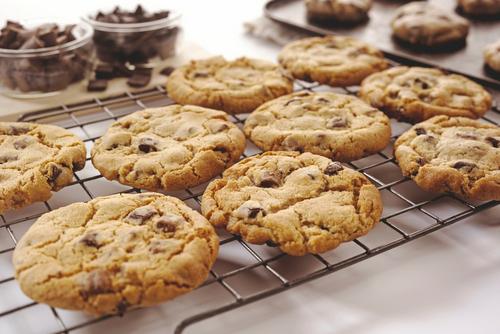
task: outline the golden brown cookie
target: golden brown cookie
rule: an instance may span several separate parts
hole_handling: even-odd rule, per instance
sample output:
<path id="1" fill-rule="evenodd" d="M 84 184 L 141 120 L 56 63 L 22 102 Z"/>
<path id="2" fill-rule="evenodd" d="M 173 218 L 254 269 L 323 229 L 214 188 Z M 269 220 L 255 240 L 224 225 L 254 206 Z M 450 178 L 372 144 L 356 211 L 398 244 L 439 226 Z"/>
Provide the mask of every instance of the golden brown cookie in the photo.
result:
<path id="1" fill-rule="evenodd" d="M 382 110 L 390 116 L 404 121 L 419 122 L 437 115 L 460 116 L 475 118 L 481 117 L 489 110 L 492 104 L 492 97 L 483 87 L 461 75 L 451 74 L 446 74 L 440 70 L 429 68 L 399 66 L 371 75 L 363 81 L 358 95 L 373 106 Z"/>
<path id="2" fill-rule="evenodd" d="M 467 118 L 459 117 L 437 116 L 416 125 L 398 138 L 395 144 L 395 156 L 404 174 L 410 177 L 424 190 L 435 192 L 451 192 L 467 198 L 478 200 L 500 200 L 500 127 Z"/>
<path id="3" fill-rule="evenodd" d="M 202 198 L 202 212 L 213 225 L 224 226 L 231 233 L 241 235 L 247 242 L 259 244 L 268 243 L 276 244 L 283 251 L 291 255 L 304 255 L 308 253 L 322 253 L 337 247 L 340 243 L 352 240 L 367 233 L 379 220 L 382 210 L 381 198 L 377 189 L 361 174 L 327 158 L 309 153 L 287 152 L 268 152 L 242 160 L 227 170 L 221 179 L 211 181 Z"/>
<path id="4" fill-rule="evenodd" d="M 57 307 L 74 310 L 80 310 L 97 315 L 123 312 L 127 309 L 155 305 L 190 291 L 201 284 L 206 279 L 218 253 L 218 238 L 213 228 L 204 217 L 175 198 L 155 193 L 121 194 L 97 198 L 85 203 L 75 203 L 44 214 L 30 228 L 17 245 L 13 257 L 16 277 L 24 293 L 35 301 Z"/>
<path id="5" fill-rule="evenodd" d="M 84 143 L 76 136 L 69 131 L 56 126 L 30 123 L 12 122 L 0 122 L 0 213 L 6 210 L 25 206 L 37 201 L 46 201 L 52 196 L 52 191 L 57 191 L 73 181 L 73 172 L 81 169 L 85 166 L 86 152 Z"/>
<path id="6" fill-rule="evenodd" d="M 251 113 L 245 123 L 244 130 L 246 135 L 258 146 L 265 151 L 295 151 L 315 153 L 339 161 L 352 161 L 384 149 L 390 141 L 391 133 L 390 121 L 385 114 L 353 96 L 328 92 L 315 92 L 303 91 L 280 97 L 264 104 Z"/>
<path id="7" fill-rule="evenodd" d="M 229 62 L 222 57 L 213 57 L 207 59 L 193 61 L 177 69 L 171 74 L 167 83 L 167 88 L 169 96 L 178 103 L 195 105 L 222 110 L 231 113 L 245 113 L 250 112 L 263 103 L 279 96 L 291 93 L 293 89 L 293 82 L 275 64 L 262 60 L 247 58 L 243 57 Z"/>
<path id="8" fill-rule="evenodd" d="M 117 180 L 121 183 L 142 189 L 155 190 L 172 190 L 183 189 L 200 184 L 209 180 L 237 161 L 245 149 L 245 137 L 241 130 L 228 119 L 228 115 L 221 111 L 194 106 L 171 105 L 166 107 L 142 110 L 129 115 L 114 123 L 102 137 L 96 141 L 91 153 L 94 166 L 109 180 Z"/>
<path id="9" fill-rule="evenodd" d="M 350 37 L 342 36 L 326 36 L 324 37 L 315 37 L 307 38 L 292 42 L 285 46 L 279 55 L 279 63 L 296 78 L 307 81 L 314 81 L 333 86 L 344 86 L 357 85 L 366 77 L 371 74 L 382 70 L 388 68 L 388 63 L 384 58 L 382 52 L 368 44 Z"/>

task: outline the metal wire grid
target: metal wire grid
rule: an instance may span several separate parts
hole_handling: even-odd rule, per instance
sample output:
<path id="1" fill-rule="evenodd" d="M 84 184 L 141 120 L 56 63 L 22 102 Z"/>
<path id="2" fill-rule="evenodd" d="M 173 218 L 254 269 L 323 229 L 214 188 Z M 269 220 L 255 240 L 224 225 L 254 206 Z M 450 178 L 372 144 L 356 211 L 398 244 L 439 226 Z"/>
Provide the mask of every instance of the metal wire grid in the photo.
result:
<path id="1" fill-rule="evenodd" d="M 396 187 L 411 181 L 401 175 L 394 180 L 388 181 L 372 172 L 382 166 L 396 166 L 390 148 L 372 156 L 376 160 L 368 163 L 351 162 L 348 166 L 362 173 L 372 181 L 380 191 L 387 192 L 404 203 L 405 207 L 384 215 L 381 219 L 381 223 L 397 234 L 398 238 L 372 248 L 364 242 L 355 239 L 353 243 L 360 253 L 338 261 L 331 261 L 323 255 L 313 255 L 320 265 L 318 269 L 304 275 L 289 279 L 274 268 L 273 264 L 288 255 L 278 251 L 275 255 L 265 258 L 253 246 L 246 243 L 237 236 L 224 234 L 221 238 L 221 246 L 235 242 L 256 261 L 223 273 L 212 270 L 209 278 L 202 286 L 218 284 L 232 296 L 231 302 L 196 314 L 182 320 L 176 328 L 175 333 L 181 333 L 189 325 L 270 296 L 347 267 L 464 219 L 479 212 L 499 205 L 496 201 L 476 203 L 467 201 L 449 194 L 441 194 L 429 199 L 415 200 Z M 25 121 L 57 124 L 86 137 L 85 142 L 88 147 L 102 134 L 90 131 L 89 126 L 93 124 L 106 124 L 134 111 L 147 107 L 172 104 L 163 87 L 159 86 L 139 93 L 126 93 L 120 96 L 106 99 L 96 99 L 87 102 L 31 113 L 21 117 L 20 121 Z M 239 289 L 228 282 L 231 277 L 247 274 L 257 268 L 262 268 L 279 281 L 278 286 L 245 296 Z M 0 229 L 5 229 L 15 246 L 18 240 L 13 230 L 15 225 L 36 219 L 44 213 L 53 210 L 49 202 L 44 202 L 43 212 L 23 217 L 9 217 L 0 214 Z M 434 222 L 426 226 L 410 232 L 390 221 L 394 218 L 416 210 Z M 50 308 L 60 328 L 55 333 L 68 333 L 110 318 L 109 316 L 92 319 L 73 325 L 67 325 L 56 309 Z M 89 175 L 80 171 L 75 173 L 75 180 L 69 186 L 79 186 L 89 199 L 97 196 L 89 185 L 93 181 L 101 179 L 101 175 Z M 444 199 L 459 202 L 462 209 L 444 218 L 426 207 Z M 316 91 L 329 90 L 354 95 L 358 87 L 334 88 L 296 81 L 296 90 L 305 90 Z M 183 194 L 173 194 L 192 205 L 199 206 L 204 186 L 185 190 Z M 34 301 L 4 310 L 0 313 L 0 320 L 13 313 L 38 305 Z M 500 111 L 497 105 L 482 120 L 498 125 L 500 118 Z M 247 115 L 231 115 L 232 121 L 241 127 Z M 259 149 L 245 150 L 244 157 L 259 153 Z M 115 192 L 140 192 L 138 189 L 126 187 Z M 0 255 L 12 252 L 15 247 L 0 248 Z M 14 276 L 0 279 L 0 286 L 14 280 Z M 92 165 L 88 157 L 86 166 Z M 410 125 L 397 123 L 405 128 Z"/>

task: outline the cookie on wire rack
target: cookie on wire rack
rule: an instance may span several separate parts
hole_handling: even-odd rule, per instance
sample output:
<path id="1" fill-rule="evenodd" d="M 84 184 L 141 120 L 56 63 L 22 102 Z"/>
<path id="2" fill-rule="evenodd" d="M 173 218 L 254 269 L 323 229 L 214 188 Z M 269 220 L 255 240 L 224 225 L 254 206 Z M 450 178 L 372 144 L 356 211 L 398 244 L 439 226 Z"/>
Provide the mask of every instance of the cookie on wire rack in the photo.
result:
<path id="1" fill-rule="evenodd" d="M 379 220 L 382 210 L 382 203 L 380 194 L 376 187 L 363 175 L 327 158 L 309 153 L 289 152 L 278 152 L 274 151 L 246 158 L 225 171 L 222 178 L 211 182 L 202 197 L 202 213 L 214 226 L 223 226 L 231 233 L 241 235 L 245 241 L 257 244 L 269 243 L 277 245 L 283 252 L 297 256 L 313 253 L 321 253 L 335 248 L 343 242 L 349 241 L 368 233 Z"/>
<path id="2" fill-rule="evenodd" d="M 415 125 L 396 140 L 394 150 L 396 159 L 404 175 L 412 178 L 422 189 L 433 192 L 450 192 L 469 199 L 478 200 L 500 200 L 500 127 L 475 120 L 462 117 L 436 116 L 426 121 Z"/>
<path id="3" fill-rule="evenodd" d="M 13 256 L 15 275 L 24 293 L 35 301 L 64 309 L 79 310 L 96 315 L 123 313 L 128 309 L 155 305 L 191 291 L 205 281 L 218 253 L 219 240 L 213 228 L 205 218 L 178 199 L 156 193 L 122 194 L 96 198 L 86 203 L 74 203 L 42 215 L 23 236 L 16 247 Z"/>
<path id="4" fill-rule="evenodd" d="M 363 80 L 359 93 L 362 99 L 385 112 L 391 117 L 401 120 L 415 123 L 425 120 L 437 115 L 460 116 L 472 118 L 482 117 L 490 108 L 492 104 L 492 97 L 482 86 L 463 76 L 455 74 L 447 74 L 438 69 L 430 68 L 398 66 L 374 74 Z"/>
<path id="5" fill-rule="evenodd" d="M 315 153 L 339 161 L 353 161 L 382 150 L 388 145 L 391 135 L 390 120 L 385 114 L 353 96 L 328 92 L 316 92 L 302 91 L 275 99 L 264 104 L 251 113 L 245 122 L 244 131 L 248 138 L 264 151 L 298 151 Z"/>
<path id="6" fill-rule="evenodd" d="M 52 191 L 59 190 L 73 181 L 73 172 L 80 170 L 84 167 L 86 159 L 86 149 L 82 140 L 69 131 L 57 126 L 41 124 L 18 122 L 0 122 L 0 214 L 6 210 L 23 207 L 35 202 L 48 200 L 52 195 Z"/>
<path id="7" fill-rule="evenodd" d="M 193 106 L 172 105 L 167 107 L 147 109 L 133 113 L 113 123 L 104 135 L 96 141 L 91 153 L 93 164 L 105 178 L 138 188 L 152 190 L 179 190 L 198 185 L 221 173 L 224 169 L 238 161 L 245 148 L 245 135 L 235 124 L 228 120 L 228 115 L 222 111 Z"/>
<path id="8" fill-rule="evenodd" d="M 250 112 L 263 103 L 279 96 L 293 92 L 293 82 L 277 65 L 267 61 L 244 57 L 229 61 L 219 56 L 206 59 L 192 61 L 176 70 L 171 74 L 167 83 L 167 90 L 170 97 L 179 104 L 194 105 L 221 110 L 231 113 L 245 113 Z"/>

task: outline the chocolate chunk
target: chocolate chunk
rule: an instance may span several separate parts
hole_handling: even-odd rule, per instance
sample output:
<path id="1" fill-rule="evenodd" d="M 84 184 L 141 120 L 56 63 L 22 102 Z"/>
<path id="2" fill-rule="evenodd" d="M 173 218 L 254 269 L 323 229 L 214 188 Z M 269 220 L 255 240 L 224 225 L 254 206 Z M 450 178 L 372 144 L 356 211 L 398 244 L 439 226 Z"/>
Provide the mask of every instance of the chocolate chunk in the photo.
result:
<path id="1" fill-rule="evenodd" d="M 488 136 L 488 137 L 485 138 L 486 141 L 490 143 L 493 147 L 497 148 L 499 147 L 499 143 L 500 141 L 497 139 L 493 137 Z"/>
<path id="2" fill-rule="evenodd" d="M 104 91 L 107 89 L 108 81 L 103 79 L 93 79 L 95 80 L 90 80 L 87 87 L 87 90 L 90 92 Z"/>
<path id="3" fill-rule="evenodd" d="M 431 84 L 424 80 L 420 78 L 416 78 L 414 81 L 414 84 L 422 89 L 429 89 L 431 86 Z"/>
<path id="4" fill-rule="evenodd" d="M 276 174 L 265 171 L 261 177 L 260 181 L 259 186 L 265 188 L 272 188 L 276 187 L 280 185 L 280 179 Z"/>
<path id="5" fill-rule="evenodd" d="M 82 285 L 82 289 L 80 293 L 85 300 L 92 296 L 95 295 L 112 292 L 112 282 L 110 273 L 106 270 L 97 269 L 90 272 L 87 276 Z"/>
<path id="6" fill-rule="evenodd" d="M 248 208 L 248 218 L 253 219 L 255 219 L 260 212 L 262 212 L 263 216 L 265 216 L 265 210 L 262 208 L 255 208 L 252 207 Z"/>
<path id="7" fill-rule="evenodd" d="M 95 71 L 95 75 L 96 79 L 110 79 L 114 77 L 115 73 L 115 69 L 113 65 L 109 63 L 101 63 L 96 67 Z"/>
<path id="8" fill-rule="evenodd" d="M 80 243 L 84 244 L 85 246 L 90 247 L 98 248 L 101 246 L 99 242 L 97 240 L 98 233 L 96 232 L 90 232 L 86 234 L 80 239 Z"/>
<path id="9" fill-rule="evenodd" d="M 171 66 L 168 66 L 164 68 L 160 71 L 160 75 L 161 74 L 165 76 L 170 76 L 171 74 L 175 69 L 175 68 Z"/>
<path id="10" fill-rule="evenodd" d="M 216 146 L 213 150 L 216 152 L 224 153 L 223 154 L 228 152 L 227 148 L 223 146 Z"/>
<path id="11" fill-rule="evenodd" d="M 72 170 L 74 171 L 78 171 L 84 168 L 85 164 L 85 160 L 81 161 L 74 161 L 72 164 Z"/>
<path id="12" fill-rule="evenodd" d="M 425 165 L 426 161 L 424 158 L 420 157 L 418 157 L 416 162 L 421 166 Z"/>
<path id="13" fill-rule="evenodd" d="M 336 162 L 332 162 L 328 164 L 324 171 L 325 174 L 331 176 L 335 175 L 344 168 L 340 163 Z"/>
<path id="14" fill-rule="evenodd" d="M 35 49 L 42 48 L 44 45 L 42 41 L 36 36 L 33 36 L 30 38 L 21 45 L 19 49 L 24 50 L 31 49 Z"/>
<path id="15" fill-rule="evenodd" d="M 139 151 L 146 153 L 154 152 L 158 151 L 158 149 L 157 145 L 159 144 L 158 141 L 152 138 L 148 137 L 143 137 L 141 138 L 140 138 L 138 147 Z"/>
<path id="16" fill-rule="evenodd" d="M 20 150 L 26 148 L 29 144 L 29 143 L 26 138 L 21 138 L 23 139 L 16 140 L 13 144 L 13 145 L 16 150 Z"/>
<path id="17" fill-rule="evenodd" d="M 47 178 L 47 182 L 52 185 L 55 185 L 56 183 L 57 178 L 61 175 L 62 171 L 56 164 L 51 164 L 48 170 Z"/>
<path id="18" fill-rule="evenodd" d="M 145 223 L 145 221 L 146 221 L 157 213 L 156 209 L 153 208 L 155 207 L 149 206 L 144 206 L 136 209 L 129 213 L 125 219 L 128 222 L 135 225 L 141 225 Z"/>
<path id="19" fill-rule="evenodd" d="M 453 168 L 462 170 L 468 173 L 469 172 L 470 172 L 475 168 L 478 166 L 476 164 L 465 161 L 458 161 L 452 165 Z"/>
<path id="20" fill-rule="evenodd" d="M 131 77 L 127 80 L 127 84 L 132 87 L 138 88 L 147 86 L 151 80 L 151 74 L 147 74 L 140 72 L 134 72 Z"/>
<path id="21" fill-rule="evenodd" d="M 423 128 L 415 128 L 415 131 L 417 135 L 422 135 L 427 134 L 427 131 Z"/>
<path id="22" fill-rule="evenodd" d="M 25 134 L 29 132 L 30 130 L 30 128 L 28 127 L 11 125 L 9 128 L 10 131 L 9 134 L 16 135 Z"/>
<path id="23" fill-rule="evenodd" d="M 40 30 L 39 31 L 37 35 L 38 39 L 40 39 L 43 43 L 43 47 L 48 47 L 55 46 L 57 42 L 57 35 L 54 29 L 49 27 L 47 27 Z"/>
<path id="24" fill-rule="evenodd" d="M 177 215 L 169 214 L 167 214 L 162 216 L 158 219 L 156 223 L 156 227 L 160 230 L 164 232 L 175 232 L 179 226 L 181 226 L 184 222 L 185 224 L 185 219 Z"/>
<path id="25" fill-rule="evenodd" d="M 326 124 L 328 128 L 342 128 L 347 126 L 348 124 L 348 122 L 345 117 L 344 117 L 336 116 L 338 117 L 334 117 L 327 121 L 327 124 Z"/>

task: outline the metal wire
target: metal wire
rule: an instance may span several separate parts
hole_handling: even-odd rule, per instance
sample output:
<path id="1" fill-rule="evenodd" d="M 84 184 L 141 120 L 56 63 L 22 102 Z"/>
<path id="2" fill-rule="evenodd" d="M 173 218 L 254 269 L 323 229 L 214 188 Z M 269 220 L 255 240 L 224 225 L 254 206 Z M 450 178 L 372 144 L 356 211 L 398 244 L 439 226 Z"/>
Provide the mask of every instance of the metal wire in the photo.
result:
<path id="1" fill-rule="evenodd" d="M 211 271 L 211 276 L 202 286 L 217 284 L 231 295 L 232 301 L 181 320 L 174 333 L 180 333 L 189 325 L 268 297 L 323 276 L 337 271 L 433 232 L 497 205 L 496 201 L 472 203 L 449 194 L 441 194 L 429 200 L 415 202 L 396 189 L 398 185 L 413 181 L 403 177 L 388 183 L 374 175 L 373 171 L 382 166 L 397 166 L 393 155 L 382 152 L 373 155 L 378 161 L 361 167 L 356 162 L 348 163 L 350 167 L 362 173 L 374 183 L 379 190 L 388 192 L 404 203 L 404 208 L 384 215 L 381 219 L 381 223 L 398 234 L 399 238 L 375 247 L 370 247 L 358 239 L 351 242 L 359 249 L 359 253 L 343 260 L 332 262 L 320 255 L 313 255 L 321 266 L 317 270 L 289 280 L 273 268 L 273 264 L 288 255 L 280 252 L 268 258 L 264 258 L 248 244 L 235 235 L 222 238 L 221 245 L 235 243 L 256 262 L 222 273 Z M 94 100 L 72 105 L 64 105 L 59 107 L 27 114 L 21 117 L 20 121 L 38 122 L 57 124 L 74 131 L 78 131 L 87 137 L 84 141 L 89 144 L 100 136 L 88 129 L 94 124 L 115 120 L 124 115 L 146 107 L 172 104 L 163 87 L 158 86 L 138 93 L 126 93 L 116 97 Z M 227 279 L 240 275 L 247 275 L 256 268 L 262 268 L 279 282 L 278 286 L 256 292 L 246 297 L 238 288 L 229 283 Z M 406 232 L 390 220 L 411 211 L 417 211 L 435 222 L 411 233 Z M 450 199 L 461 204 L 465 208 L 443 220 L 425 207 L 444 199 Z M 52 209 L 49 203 L 45 202 L 46 211 L 26 217 L 9 219 L 0 214 L 0 229 L 5 229 L 15 246 L 18 240 L 12 229 L 14 225 L 33 220 Z M 69 326 L 63 322 L 56 309 L 50 308 L 60 328 L 56 333 L 69 333 L 73 331 L 110 318 L 110 315 Z M 347 94 L 356 95 L 357 87 L 333 88 L 296 81 L 296 90 L 322 91 L 326 89 Z M 71 185 L 79 185 L 84 193 L 90 198 L 96 197 L 87 183 L 103 178 L 101 175 L 83 176 L 77 172 Z M 185 201 L 194 201 L 199 205 L 203 188 L 186 189 L 186 195 L 180 198 Z M 34 301 L 2 311 L 0 315 L 0 321 L 6 316 L 37 305 Z M 494 119 L 500 119 L 500 111 L 496 105 L 484 120 L 489 123 L 498 124 Z M 246 115 L 234 115 L 230 117 L 234 123 L 242 125 Z M 14 247 L 0 248 L 0 255 L 13 251 Z M 0 280 L 0 285 L 13 281 L 15 277 L 8 277 Z M 138 189 L 130 188 L 123 192 L 138 192 Z M 257 151 L 250 154 L 261 152 Z"/>

